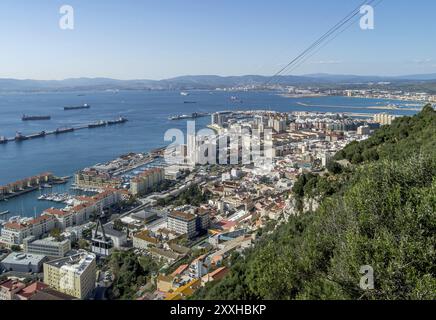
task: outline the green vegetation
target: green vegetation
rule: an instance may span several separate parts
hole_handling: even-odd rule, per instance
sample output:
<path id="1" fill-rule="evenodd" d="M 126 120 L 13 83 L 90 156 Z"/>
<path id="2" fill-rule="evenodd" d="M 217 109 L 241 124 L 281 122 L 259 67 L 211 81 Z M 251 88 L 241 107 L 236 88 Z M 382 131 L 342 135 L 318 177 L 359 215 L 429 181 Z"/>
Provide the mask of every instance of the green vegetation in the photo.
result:
<path id="1" fill-rule="evenodd" d="M 18 245 L 12 245 L 11 247 L 11 251 L 14 252 L 19 252 L 21 251 L 21 247 Z"/>
<path id="2" fill-rule="evenodd" d="M 83 249 L 88 250 L 90 246 L 88 242 L 84 239 L 79 239 L 77 243 L 77 245 L 79 249 Z"/>
<path id="3" fill-rule="evenodd" d="M 172 188 L 177 183 L 174 181 L 168 180 L 164 180 L 158 184 L 154 185 L 150 191 L 150 193 L 167 191 L 168 190 Z"/>
<path id="4" fill-rule="evenodd" d="M 59 242 L 64 240 L 66 238 L 62 235 L 62 231 L 58 228 L 55 228 L 50 231 L 50 236 L 54 238 L 56 241 L 60 241 Z"/>
<path id="5" fill-rule="evenodd" d="M 346 170 L 321 177 L 310 174 L 302 175 L 294 186 L 295 198 L 302 203 L 305 199 L 314 197 L 319 199 L 320 207 L 315 211 L 292 216 L 274 232 L 269 235 L 263 233 L 255 247 L 244 254 L 246 258 L 237 260 L 226 277 L 219 282 L 208 284 L 207 290 L 199 290 L 194 298 L 203 299 L 436 299 L 436 147 L 436 112 L 428 105 L 419 115 L 396 120 L 392 126 L 384 127 L 367 141 L 350 145 L 337 155 L 336 160 L 345 158 L 356 164 Z M 374 269 L 374 290 L 363 291 L 359 285 L 361 277 L 360 266 L 369 265 Z"/>
<path id="6" fill-rule="evenodd" d="M 369 139 L 361 143 L 355 142 L 350 144 L 335 156 L 336 160 L 346 159 L 354 164 L 360 164 L 364 162 L 375 161 L 379 159 L 385 159 L 400 160 L 420 153 L 427 154 L 433 153 L 436 148 L 436 125 L 435 112 L 431 105 L 427 105 L 423 109 L 421 113 L 414 117 L 402 117 L 397 119 L 389 126 L 384 126 L 379 130 Z"/>
<path id="7" fill-rule="evenodd" d="M 110 257 L 108 264 L 115 278 L 111 289 L 109 295 L 111 299 L 133 299 L 140 288 L 142 286 L 147 283 L 147 279 L 153 272 L 157 272 L 158 268 L 157 264 L 150 258 L 144 257 L 139 257 L 131 250 L 129 251 L 114 251 Z"/>
<path id="8" fill-rule="evenodd" d="M 125 227 L 125 224 L 119 219 L 115 219 L 113 225 L 113 229 L 119 231 L 123 231 Z"/>
<path id="9" fill-rule="evenodd" d="M 197 186 L 192 186 L 184 191 L 177 197 L 174 199 L 158 199 L 158 205 L 165 206 L 171 204 L 177 206 L 185 205 L 189 204 L 194 206 L 198 206 L 206 202 L 210 199 L 211 195 L 208 191 L 203 193 L 201 189 Z"/>

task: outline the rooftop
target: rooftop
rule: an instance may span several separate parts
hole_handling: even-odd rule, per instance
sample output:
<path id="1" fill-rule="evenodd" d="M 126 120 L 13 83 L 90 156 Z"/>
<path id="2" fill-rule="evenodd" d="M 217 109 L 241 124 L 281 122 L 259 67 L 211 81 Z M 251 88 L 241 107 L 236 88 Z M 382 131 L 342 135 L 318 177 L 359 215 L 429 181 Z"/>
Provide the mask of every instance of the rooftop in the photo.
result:
<path id="1" fill-rule="evenodd" d="M 38 264 L 46 258 L 44 255 L 32 254 L 28 254 L 19 252 L 15 252 L 8 255 L 2 262 L 4 264 L 26 265 L 36 265 Z"/>
<path id="2" fill-rule="evenodd" d="M 75 255 L 46 262 L 47 265 L 50 265 L 55 267 L 60 268 L 66 271 L 71 271 L 77 274 L 83 273 L 91 264 L 96 258 L 95 254 L 85 251 L 81 251 Z"/>
<path id="3" fill-rule="evenodd" d="M 187 212 L 177 211 L 173 211 L 167 216 L 175 219 L 179 219 L 183 220 L 188 221 L 194 220 L 196 218 L 195 215 L 192 214 Z"/>

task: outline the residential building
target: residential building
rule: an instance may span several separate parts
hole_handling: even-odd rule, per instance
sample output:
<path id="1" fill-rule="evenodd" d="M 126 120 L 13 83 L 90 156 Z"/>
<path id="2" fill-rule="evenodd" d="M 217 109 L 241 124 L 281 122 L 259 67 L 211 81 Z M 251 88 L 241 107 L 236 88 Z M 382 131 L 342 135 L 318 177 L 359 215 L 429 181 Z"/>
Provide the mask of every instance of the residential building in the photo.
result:
<path id="1" fill-rule="evenodd" d="M 14 300 L 15 293 L 27 286 L 23 283 L 17 280 L 10 279 L 2 282 L 0 282 L 0 301 L 3 300 Z"/>
<path id="2" fill-rule="evenodd" d="M 23 240 L 24 252 L 43 255 L 51 257 L 61 257 L 65 256 L 65 254 L 71 250 L 71 243 L 70 239 L 66 239 L 59 241 L 56 240 L 52 237 L 42 239 L 38 240 L 34 237 L 28 237 Z"/>
<path id="3" fill-rule="evenodd" d="M 131 179 L 130 186 L 130 193 L 133 195 L 141 195 L 152 189 L 156 185 L 164 180 L 164 170 L 161 168 L 154 168 L 144 172 L 137 176 Z"/>
<path id="4" fill-rule="evenodd" d="M 360 135 L 369 135 L 371 131 L 370 127 L 367 125 L 363 126 L 359 126 L 357 129 L 357 134 Z"/>
<path id="5" fill-rule="evenodd" d="M 88 168 L 85 170 L 83 170 L 75 174 L 75 186 L 82 188 L 92 188 L 101 189 L 113 187 L 115 188 L 120 187 L 122 181 L 118 178 L 113 177 L 108 173 L 100 172 L 97 170 L 92 168 Z"/>
<path id="6" fill-rule="evenodd" d="M 75 300 L 75 298 L 66 294 L 62 293 L 51 288 L 46 284 L 42 282 L 37 281 L 28 285 L 24 288 L 17 292 L 16 292 L 14 300 L 45 300 L 43 301 L 52 300 Z"/>
<path id="7" fill-rule="evenodd" d="M 56 218 L 56 227 L 62 230 L 63 230 L 74 225 L 74 215 L 72 211 L 66 211 L 54 208 L 50 208 L 43 211 L 43 215 L 50 215 Z"/>
<path id="8" fill-rule="evenodd" d="M 173 211 L 168 214 L 167 225 L 168 229 L 172 230 L 180 234 L 186 234 L 190 238 L 194 237 L 197 233 L 197 219 L 195 215 L 190 213 L 179 211 Z"/>
<path id="9" fill-rule="evenodd" d="M 381 113 L 379 114 L 375 114 L 373 119 L 376 123 L 380 123 L 382 125 L 388 125 L 392 124 L 393 120 L 397 117 L 396 116 L 385 113 Z"/>
<path id="10" fill-rule="evenodd" d="M 94 289 L 96 278 L 96 255 L 85 251 L 82 251 L 73 256 L 57 259 L 44 263 L 44 282 L 52 288 L 61 292 L 80 299 L 84 299 L 88 298 Z"/>
<path id="11" fill-rule="evenodd" d="M 142 249 L 146 249 L 150 247 L 151 246 L 156 246 L 159 244 L 159 240 L 154 237 L 151 236 L 149 231 L 148 230 L 144 230 L 140 232 L 133 235 L 133 247 L 135 248 Z"/>
<path id="12" fill-rule="evenodd" d="M 53 216 L 49 215 L 43 215 L 24 223 L 18 222 L 10 222 L 5 224 L 1 231 L 0 241 L 5 243 L 9 245 L 19 245 L 23 243 L 24 238 L 31 236 L 40 237 L 48 233 L 55 228 L 56 224 L 56 220 Z"/>
<path id="13" fill-rule="evenodd" d="M 203 276 L 201 280 L 202 280 L 202 283 L 203 287 L 206 283 L 213 281 L 219 280 L 223 278 L 230 270 L 227 267 L 223 266 L 224 267 L 220 267 L 213 271 Z"/>

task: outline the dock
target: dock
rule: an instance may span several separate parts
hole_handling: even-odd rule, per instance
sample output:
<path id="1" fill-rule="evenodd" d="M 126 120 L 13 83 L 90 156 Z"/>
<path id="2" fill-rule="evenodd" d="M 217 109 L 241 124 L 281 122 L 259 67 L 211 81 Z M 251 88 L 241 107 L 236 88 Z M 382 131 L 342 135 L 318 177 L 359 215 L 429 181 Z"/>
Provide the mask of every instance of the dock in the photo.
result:
<path id="1" fill-rule="evenodd" d="M 48 172 L 46 173 L 42 173 L 38 175 L 31 177 L 26 178 L 0 187 L 0 201 L 8 200 L 39 189 L 48 184 L 63 184 L 68 182 L 68 179 L 56 177 L 52 173 Z"/>
<path id="2" fill-rule="evenodd" d="M 91 129 L 101 127 L 111 126 L 117 124 L 121 124 L 129 121 L 125 118 L 121 117 L 115 120 L 103 121 L 103 120 L 92 123 L 87 124 L 74 127 L 64 128 L 57 128 L 56 130 L 48 131 L 42 131 L 38 133 L 35 133 L 27 135 L 23 135 L 18 131 L 15 137 L 8 138 L 4 137 L 0 137 L 0 144 L 5 144 L 9 142 L 21 142 L 26 140 L 30 140 L 38 138 L 42 138 L 51 135 L 57 135 L 65 133 L 72 132 L 85 129 Z"/>

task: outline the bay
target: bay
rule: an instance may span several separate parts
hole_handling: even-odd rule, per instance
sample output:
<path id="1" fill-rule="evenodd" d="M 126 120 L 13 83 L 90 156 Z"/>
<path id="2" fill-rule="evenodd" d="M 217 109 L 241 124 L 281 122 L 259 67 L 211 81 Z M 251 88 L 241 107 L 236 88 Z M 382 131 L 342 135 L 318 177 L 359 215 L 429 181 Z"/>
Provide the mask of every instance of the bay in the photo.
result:
<path id="1" fill-rule="evenodd" d="M 186 131 L 186 121 L 176 121 L 168 120 L 168 116 L 196 112 L 213 112 L 227 110 L 269 110 L 286 112 L 297 111 L 345 112 L 372 114 L 383 111 L 367 108 L 380 104 L 397 103 L 403 106 L 405 102 L 341 97 L 287 98 L 271 92 L 247 92 L 191 91 L 189 96 L 181 96 L 179 91 L 121 91 L 117 92 L 70 92 L 11 94 L 0 94 L 0 136 L 13 137 L 17 131 L 27 134 L 86 124 L 100 120 L 111 120 L 121 116 L 128 118 L 128 122 L 124 124 L 84 130 L 15 143 L 0 144 L 0 186 L 24 178 L 48 171 L 58 176 L 68 176 L 85 167 L 108 161 L 128 152 L 145 152 L 169 144 L 163 140 L 167 129 L 176 128 Z M 37 200 L 40 190 L 0 203 L 0 211 L 10 210 L 12 215 L 32 216 L 49 207 L 55 206 L 62 207 L 51 202 Z M 23 122 L 20 117 L 24 114 L 31 115 L 50 115 L 52 120 Z M 78 106 L 85 103 L 91 105 L 90 109 L 63 111 L 64 106 Z M 196 119 L 197 129 L 206 126 L 210 121 L 210 117 Z M 58 186 L 53 190 L 43 192 L 66 192 L 69 186 Z M 403 115 L 415 114 L 415 111 L 387 111 L 385 112 Z M 237 96 L 243 103 L 231 101 L 231 96 Z M 307 107 L 299 103 L 318 106 Z M 188 101 L 196 103 L 183 103 Z"/>

